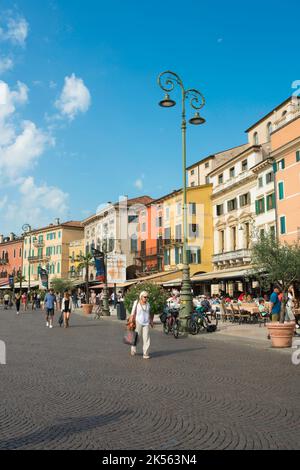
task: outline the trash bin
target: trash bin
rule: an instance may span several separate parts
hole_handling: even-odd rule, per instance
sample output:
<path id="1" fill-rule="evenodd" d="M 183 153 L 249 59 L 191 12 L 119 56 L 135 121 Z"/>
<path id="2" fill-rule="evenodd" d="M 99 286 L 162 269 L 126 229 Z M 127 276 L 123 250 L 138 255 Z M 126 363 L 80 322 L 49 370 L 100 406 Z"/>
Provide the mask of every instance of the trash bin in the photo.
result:
<path id="1" fill-rule="evenodd" d="M 126 320 L 126 310 L 123 302 L 121 302 L 117 304 L 117 318 L 120 320 Z"/>

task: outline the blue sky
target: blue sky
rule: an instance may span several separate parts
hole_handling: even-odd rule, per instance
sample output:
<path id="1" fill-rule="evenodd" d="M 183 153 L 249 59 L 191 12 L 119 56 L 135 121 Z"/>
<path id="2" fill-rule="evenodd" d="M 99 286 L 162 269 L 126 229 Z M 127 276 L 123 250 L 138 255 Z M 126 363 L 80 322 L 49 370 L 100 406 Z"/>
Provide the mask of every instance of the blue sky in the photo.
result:
<path id="1" fill-rule="evenodd" d="M 168 69 L 180 74 L 186 87 L 198 88 L 208 101 L 202 113 L 208 122 L 203 127 L 188 127 L 188 165 L 207 155 L 246 142 L 244 130 L 292 93 L 292 82 L 300 80 L 297 21 L 300 11 L 299 2 L 253 1 L 248 6 L 242 2 L 180 1 L 92 0 L 18 0 L 14 2 L 0 0 L 0 80 L 14 109 L 6 108 L 0 131 L 9 125 L 13 131 L 9 141 L 0 142 L 0 233 L 19 232 L 23 223 L 28 222 L 35 226 L 51 222 L 54 217 L 80 220 L 95 212 L 100 203 L 117 200 L 119 195 L 138 196 L 143 194 L 158 197 L 181 186 L 181 143 L 179 106 L 166 111 L 156 105 L 163 95 L 155 82 L 159 73 Z M 31 131 L 25 140 L 24 129 Z M 22 145 L 28 145 L 23 153 Z"/>

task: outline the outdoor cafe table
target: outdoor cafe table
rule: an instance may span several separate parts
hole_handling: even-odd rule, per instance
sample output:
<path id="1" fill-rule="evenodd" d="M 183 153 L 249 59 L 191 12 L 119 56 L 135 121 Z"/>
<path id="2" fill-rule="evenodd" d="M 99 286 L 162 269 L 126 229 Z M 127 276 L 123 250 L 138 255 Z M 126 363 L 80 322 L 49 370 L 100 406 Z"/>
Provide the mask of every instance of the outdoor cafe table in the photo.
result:
<path id="1" fill-rule="evenodd" d="M 259 310 L 257 304 L 253 303 L 241 303 L 240 305 L 240 309 L 250 313 L 251 315 L 255 315 L 259 313 Z"/>

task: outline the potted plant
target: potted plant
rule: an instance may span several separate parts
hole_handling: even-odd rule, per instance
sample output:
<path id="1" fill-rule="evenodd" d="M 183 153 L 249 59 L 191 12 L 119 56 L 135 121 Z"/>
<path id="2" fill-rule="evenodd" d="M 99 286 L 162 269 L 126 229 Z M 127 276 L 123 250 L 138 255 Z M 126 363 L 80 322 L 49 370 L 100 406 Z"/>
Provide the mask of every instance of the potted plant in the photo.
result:
<path id="1" fill-rule="evenodd" d="M 283 295 L 281 306 L 280 318 L 279 322 L 272 322 L 267 325 L 272 342 L 272 346 L 279 348 L 291 347 L 295 328 L 295 322 L 285 322 L 286 308 L 288 297 L 288 289 L 295 281 L 300 279 L 300 245 L 295 243 L 290 245 L 286 243 L 282 243 L 271 233 L 260 237 L 258 241 L 254 244 L 252 254 L 252 259 L 254 275 L 260 280 L 262 284 L 268 283 L 270 285 L 278 285 L 282 291 Z"/>
<path id="2" fill-rule="evenodd" d="M 135 285 L 128 290 L 125 296 L 124 303 L 127 311 L 130 316 L 134 302 L 138 299 L 141 292 L 144 291 L 148 292 L 149 296 L 149 302 L 152 314 L 155 315 L 162 313 L 166 303 L 168 297 L 165 291 L 159 286 L 155 284 L 148 282 L 144 282 Z"/>
<path id="3" fill-rule="evenodd" d="M 83 311 L 86 315 L 90 315 L 92 313 L 93 309 L 93 304 L 90 303 L 89 282 L 89 268 L 94 266 L 95 264 L 93 255 L 91 253 L 87 253 L 85 256 L 81 255 L 77 256 L 76 261 L 78 263 L 77 270 L 80 271 L 85 268 L 85 274 L 86 279 L 85 292 L 86 303 L 83 303 L 82 306 Z"/>

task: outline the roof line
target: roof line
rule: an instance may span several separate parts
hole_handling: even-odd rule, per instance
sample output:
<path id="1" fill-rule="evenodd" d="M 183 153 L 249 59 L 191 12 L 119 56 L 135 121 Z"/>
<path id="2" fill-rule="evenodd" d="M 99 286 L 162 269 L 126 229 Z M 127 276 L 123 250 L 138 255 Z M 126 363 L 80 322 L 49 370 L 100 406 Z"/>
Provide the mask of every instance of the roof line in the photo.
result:
<path id="1" fill-rule="evenodd" d="M 247 133 L 250 131 L 259 124 L 274 113 L 276 111 L 281 108 L 281 107 L 292 99 L 292 96 L 290 96 L 274 108 L 267 114 L 257 121 L 246 130 L 245 133 Z"/>

